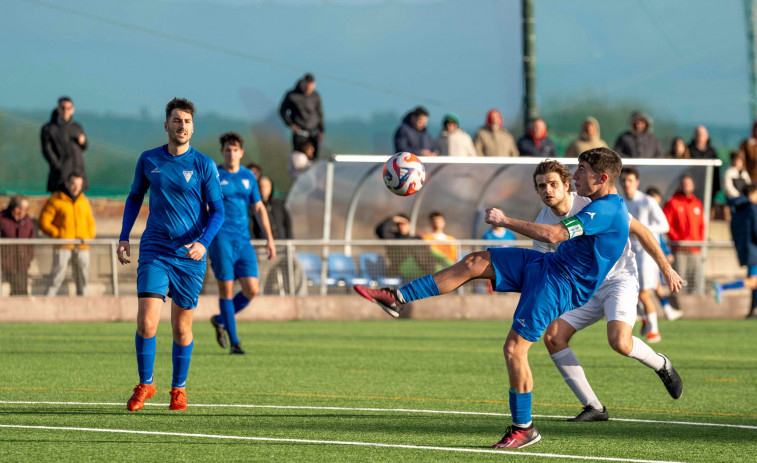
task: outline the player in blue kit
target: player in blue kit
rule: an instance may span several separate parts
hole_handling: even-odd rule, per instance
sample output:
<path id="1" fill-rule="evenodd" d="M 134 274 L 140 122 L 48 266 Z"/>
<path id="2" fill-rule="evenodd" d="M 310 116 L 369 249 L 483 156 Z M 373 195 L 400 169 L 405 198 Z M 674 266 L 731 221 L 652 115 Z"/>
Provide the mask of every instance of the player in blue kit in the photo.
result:
<path id="1" fill-rule="evenodd" d="M 471 253 L 455 264 L 434 274 L 417 279 L 398 289 L 354 287 L 360 295 L 378 304 L 390 315 L 397 317 L 406 303 L 452 291 L 468 281 L 481 278 L 492 280 L 496 292 L 520 292 L 521 296 L 514 315 L 514 321 L 503 348 L 510 382 L 509 401 L 513 422 L 504 435 L 492 448 L 521 448 L 538 442 L 541 438 L 531 419 L 531 398 L 533 379 L 527 356 L 530 346 L 539 339 L 549 323 L 566 311 L 582 306 L 592 297 L 624 250 L 629 234 L 629 214 L 615 187 L 622 165 L 619 155 L 608 148 L 597 148 L 580 153 L 578 167 L 573 177 L 578 194 L 593 199 L 584 209 L 554 225 L 531 223 L 507 217 L 501 209 L 489 208 L 486 212 L 486 223 L 504 227 L 533 239 L 550 243 L 564 242 L 555 253 L 548 253 L 516 248 L 491 248 L 485 251 Z"/>
<path id="2" fill-rule="evenodd" d="M 127 410 L 138 411 L 156 392 L 153 375 L 157 329 L 163 304 L 167 294 L 172 298 L 171 319 L 173 338 L 173 373 L 170 406 L 170 410 L 184 410 L 187 406 L 185 387 L 193 346 L 192 323 L 193 314 L 203 282 L 206 268 L 205 256 L 207 248 L 223 223 L 224 211 L 221 189 L 215 162 L 189 145 L 193 130 L 194 105 L 188 100 L 174 98 L 166 107 L 166 120 L 164 127 L 168 135 L 168 144 L 142 153 L 137 163 L 134 181 L 125 205 L 122 228 L 117 252 L 119 261 L 123 264 L 130 263 L 129 235 L 140 209 L 145 194 L 150 190 L 149 214 L 145 230 L 141 237 L 137 275 L 138 303 L 137 328 L 135 340 L 139 382 L 127 404 Z"/>
<path id="3" fill-rule="evenodd" d="M 221 347 L 226 348 L 226 331 L 230 342 L 230 354 L 246 354 L 240 345 L 236 330 L 235 314 L 245 308 L 258 293 L 259 287 L 257 257 L 250 243 L 248 208 L 252 204 L 258 221 L 267 236 L 267 254 L 269 261 L 276 256 L 276 250 L 267 212 L 260 195 L 257 181 L 252 171 L 239 164 L 244 154 L 242 137 L 236 133 L 230 132 L 220 136 L 221 150 L 225 162 L 218 169 L 226 216 L 223 225 L 208 249 L 208 253 L 213 271 L 218 283 L 220 314 L 212 316 L 210 320 L 216 331 L 216 338 Z M 233 280 L 239 280 L 242 290 L 233 296 Z"/>

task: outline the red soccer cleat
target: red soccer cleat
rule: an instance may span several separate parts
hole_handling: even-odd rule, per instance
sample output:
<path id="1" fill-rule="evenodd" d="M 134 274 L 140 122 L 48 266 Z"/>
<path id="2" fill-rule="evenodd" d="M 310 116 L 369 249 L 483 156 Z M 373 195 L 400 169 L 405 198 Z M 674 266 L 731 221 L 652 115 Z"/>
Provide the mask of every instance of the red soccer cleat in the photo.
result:
<path id="1" fill-rule="evenodd" d="M 494 449 L 517 449 L 531 445 L 539 441 L 541 437 L 535 426 L 533 424 L 528 428 L 520 428 L 513 426 L 508 426 L 505 434 L 501 440 L 490 447 Z"/>
<path id="2" fill-rule="evenodd" d="M 356 285 L 352 287 L 358 294 L 372 302 L 378 304 L 383 310 L 394 318 L 398 318 L 403 309 L 403 303 L 401 300 L 401 296 L 398 295 L 398 290 L 390 288 L 383 288 L 373 289 L 360 285 Z"/>
<path id="3" fill-rule="evenodd" d="M 187 410 L 187 400 L 185 390 L 185 388 L 179 388 L 173 387 L 169 393 L 171 397 L 169 409 L 174 410 Z"/>
<path id="4" fill-rule="evenodd" d="M 127 410 L 132 411 L 137 411 L 143 408 L 145 401 L 153 397 L 156 392 L 156 388 L 154 384 L 146 384 L 140 383 L 133 389 L 133 394 L 127 403 Z"/>

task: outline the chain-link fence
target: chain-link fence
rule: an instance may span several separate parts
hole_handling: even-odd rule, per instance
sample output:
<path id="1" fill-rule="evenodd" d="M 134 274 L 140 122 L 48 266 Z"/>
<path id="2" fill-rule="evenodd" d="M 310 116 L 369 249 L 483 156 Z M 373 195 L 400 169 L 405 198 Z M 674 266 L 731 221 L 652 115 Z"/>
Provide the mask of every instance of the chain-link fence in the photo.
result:
<path id="1" fill-rule="evenodd" d="M 260 293 L 267 295 L 305 295 L 350 294 L 350 285 L 396 286 L 447 266 L 470 252 L 503 245 L 503 241 L 466 240 L 450 241 L 396 240 L 289 240 L 277 242 L 277 258 L 267 261 L 264 241 L 252 241 L 258 254 Z M 46 239 L 0 239 L 1 296 L 32 295 L 125 295 L 136 294 L 137 263 L 139 256 L 138 242 L 132 242 L 130 265 L 121 265 L 116 259 L 117 240 L 98 239 L 89 241 Z M 732 242 L 710 242 L 702 243 L 680 242 L 671 243 L 675 258 L 674 266 L 688 283 L 683 292 L 694 294 L 706 293 L 712 282 L 745 277 L 745 272 L 739 265 Z M 473 281 L 460 288 L 461 293 L 485 293 L 491 290 L 487 281 Z M 208 264 L 203 294 L 217 294 L 218 290 L 212 270 Z M 530 241 L 504 241 L 508 246 L 531 247 Z"/>

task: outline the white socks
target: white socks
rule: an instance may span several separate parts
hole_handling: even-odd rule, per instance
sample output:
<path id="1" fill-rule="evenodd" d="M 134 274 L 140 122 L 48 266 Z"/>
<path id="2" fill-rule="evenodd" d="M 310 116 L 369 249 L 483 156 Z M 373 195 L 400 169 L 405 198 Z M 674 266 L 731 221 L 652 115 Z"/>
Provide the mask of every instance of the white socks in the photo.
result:
<path id="1" fill-rule="evenodd" d="M 651 313 L 647 313 L 646 316 L 647 322 L 649 329 L 649 333 L 659 333 L 659 328 L 658 326 L 657 313 L 655 312 Z"/>
<path id="2" fill-rule="evenodd" d="M 603 407 L 589 384 L 582 367 L 570 347 L 565 349 L 550 356 L 558 370 L 563 377 L 566 383 L 584 406 L 590 406 L 601 411 Z"/>
<path id="3" fill-rule="evenodd" d="M 629 358 L 633 358 L 645 365 L 657 371 L 663 368 L 665 360 L 650 347 L 637 337 L 632 336 L 633 346 L 631 351 L 628 355 Z M 655 321 L 656 323 L 656 316 Z"/>

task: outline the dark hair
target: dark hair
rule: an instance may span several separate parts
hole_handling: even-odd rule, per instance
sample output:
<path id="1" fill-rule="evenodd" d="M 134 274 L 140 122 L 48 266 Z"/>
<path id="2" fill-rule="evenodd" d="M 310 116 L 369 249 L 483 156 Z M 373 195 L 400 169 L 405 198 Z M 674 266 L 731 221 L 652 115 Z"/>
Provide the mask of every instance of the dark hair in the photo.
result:
<path id="1" fill-rule="evenodd" d="M 315 82 L 315 79 L 313 75 L 314 74 L 308 73 L 304 75 L 303 79 L 306 83 L 310 83 Z"/>
<path id="2" fill-rule="evenodd" d="M 639 171 L 636 168 L 632 167 L 625 167 L 621 169 L 621 176 L 626 175 L 634 175 L 637 180 L 641 180 L 640 179 Z"/>
<path id="3" fill-rule="evenodd" d="M 256 169 L 260 171 L 262 175 L 262 167 L 258 164 L 254 162 L 251 162 L 247 164 L 246 167 L 251 170 Z"/>
<path id="4" fill-rule="evenodd" d="M 73 102 L 71 98 L 67 96 L 62 96 L 58 98 L 58 104 L 60 104 L 64 102 L 69 102 L 73 104 Z"/>
<path id="5" fill-rule="evenodd" d="M 427 116 L 429 115 L 428 111 L 422 106 L 417 106 L 412 112 L 413 117 Z"/>
<path id="6" fill-rule="evenodd" d="M 579 162 L 583 161 L 588 164 L 593 171 L 598 174 L 607 174 L 610 182 L 614 184 L 617 180 L 620 174 L 622 167 L 622 161 L 618 153 L 608 148 L 602 147 L 595 148 L 582 152 L 578 157 Z"/>
<path id="7" fill-rule="evenodd" d="M 8 206 L 9 209 L 13 209 L 17 207 L 20 207 L 21 202 L 28 200 L 25 196 L 21 195 L 12 195 L 10 199 Z"/>
<path id="8" fill-rule="evenodd" d="M 232 144 L 238 144 L 243 149 L 243 139 L 238 133 L 234 132 L 227 132 L 222 135 L 219 139 L 222 149 L 227 143 Z"/>
<path id="9" fill-rule="evenodd" d="M 83 174 L 77 171 L 71 171 L 66 177 L 66 181 L 70 181 L 73 177 L 83 178 L 84 177 Z"/>
<path id="10" fill-rule="evenodd" d="M 562 182 L 569 185 L 569 191 L 574 191 L 574 187 L 571 183 L 571 179 L 572 177 L 567 167 L 558 161 L 548 159 L 538 164 L 533 174 L 534 188 L 538 190 L 538 187 L 536 179 L 537 175 L 544 175 L 550 173 L 556 173 L 559 175 Z"/>
<path id="11" fill-rule="evenodd" d="M 739 159 L 745 160 L 745 157 L 743 152 L 739 151 L 732 151 L 730 154 L 730 162 L 732 163 L 734 160 Z"/>
<path id="12" fill-rule="evenodd" d="M 691 157 L 690 151 L 684 139 L 680 137 L 676 137 L 672 139 L 669 155 L 670 158 L 679 159 L 690 159 Z M 676 150 L 676 145 L 679 140 L 683 143 L 684 150 L 680 158 L 676 157 L 675 148 Z"/>
<path id="13" fill-rule="evenodd" d="M 304 151 L 308 147 L 310 147 L 315 148 L 315 144 L 310 140 L 308 139 L 303 140 L 305 141 L 298 141 L 294 147 L 295 150 L 300 151 Z"/>
<path id="14" fill-rule="evenodd" d="M 187 99 L 181 98 L 175 98 L 169 102 L 166 107 L 166 120 L 169 119 L 173 110 L 179 110 L 188 112 L 193 115 L 195 111 L 195 107 L 193 103 Z"/>
<path id="15" fill-rule="evenodd" d="M 660 190 L 653 186 L 650 186 L 646 191 L 645 193 L 650 196 L 656 195 L 662 198 L 662 194 L 660 191 Z"/>
<path id="16" fill-rule="evenodd" d="M 436 217 L 440 217 L 444 218 L 444 216 L 440 211 L 434 210 L 429 215 L 429 220 L 433 220 Z"/>

